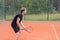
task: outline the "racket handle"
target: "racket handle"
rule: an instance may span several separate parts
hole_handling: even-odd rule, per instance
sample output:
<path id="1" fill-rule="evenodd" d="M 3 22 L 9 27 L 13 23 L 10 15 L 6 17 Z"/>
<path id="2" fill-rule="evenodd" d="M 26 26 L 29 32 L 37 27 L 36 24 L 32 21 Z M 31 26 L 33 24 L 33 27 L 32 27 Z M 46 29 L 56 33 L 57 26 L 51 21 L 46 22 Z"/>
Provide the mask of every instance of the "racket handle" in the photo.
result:
<path id="1" fill-rule="evenodd" d="M 25 30 L 25 28 L 21 28 L 20 30 Z"/>

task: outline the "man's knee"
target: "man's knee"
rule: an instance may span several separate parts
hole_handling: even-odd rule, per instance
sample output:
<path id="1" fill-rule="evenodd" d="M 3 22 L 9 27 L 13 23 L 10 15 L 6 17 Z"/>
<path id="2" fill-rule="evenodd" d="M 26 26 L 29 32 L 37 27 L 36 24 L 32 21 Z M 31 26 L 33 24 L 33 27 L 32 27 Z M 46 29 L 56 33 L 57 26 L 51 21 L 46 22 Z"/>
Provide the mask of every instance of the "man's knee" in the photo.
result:
<path id="1" fill-rule="evenodd" d="M 17 32 L 16 35 L 19 35 L 20 33 L 21 32 Z"/>

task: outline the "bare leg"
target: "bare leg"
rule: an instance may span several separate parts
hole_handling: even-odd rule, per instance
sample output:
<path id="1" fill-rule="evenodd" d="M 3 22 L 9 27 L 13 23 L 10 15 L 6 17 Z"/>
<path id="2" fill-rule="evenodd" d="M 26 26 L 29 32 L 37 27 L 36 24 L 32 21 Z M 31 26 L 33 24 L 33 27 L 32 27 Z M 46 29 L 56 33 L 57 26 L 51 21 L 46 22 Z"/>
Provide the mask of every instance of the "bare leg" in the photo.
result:
<path id="1" fill-rule="evenodd" d="M 17 32 L 15 36 L 14 40 L 18 40 L 18 39 L 20 32 Z"/>

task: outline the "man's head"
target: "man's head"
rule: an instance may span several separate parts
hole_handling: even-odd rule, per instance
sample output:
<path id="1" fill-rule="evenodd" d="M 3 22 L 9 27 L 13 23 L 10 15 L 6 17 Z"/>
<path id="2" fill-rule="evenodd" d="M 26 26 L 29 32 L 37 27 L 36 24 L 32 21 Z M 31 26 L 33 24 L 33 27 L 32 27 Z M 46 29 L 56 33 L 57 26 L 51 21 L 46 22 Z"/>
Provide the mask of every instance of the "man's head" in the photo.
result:
<path id="1" fill-rule="evenodd" d="M 24 16 L 25 15 L 27 11 L 26 8 L 23 7 L 21 10 L 21 12 Z"/>

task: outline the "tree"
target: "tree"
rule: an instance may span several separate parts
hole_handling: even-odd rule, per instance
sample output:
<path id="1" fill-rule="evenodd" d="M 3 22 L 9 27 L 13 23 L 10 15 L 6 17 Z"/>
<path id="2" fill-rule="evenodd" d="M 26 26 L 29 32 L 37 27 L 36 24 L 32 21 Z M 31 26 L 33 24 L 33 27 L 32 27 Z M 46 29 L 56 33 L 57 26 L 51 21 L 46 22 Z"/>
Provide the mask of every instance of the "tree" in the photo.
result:
<path id="1" fill-rule="evenodd" d="M 57 9 L 60 14 L 60 0 L 57 0 Z"/>

